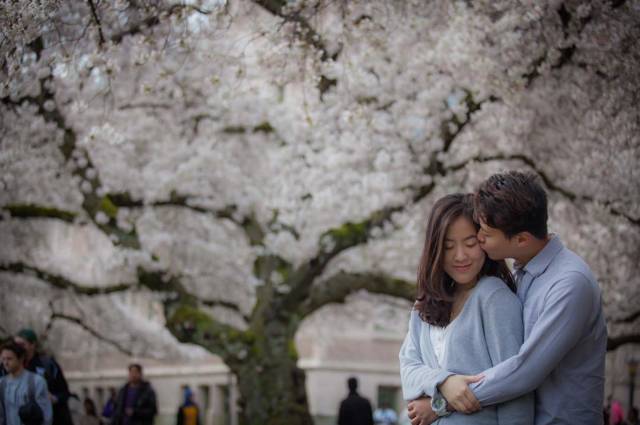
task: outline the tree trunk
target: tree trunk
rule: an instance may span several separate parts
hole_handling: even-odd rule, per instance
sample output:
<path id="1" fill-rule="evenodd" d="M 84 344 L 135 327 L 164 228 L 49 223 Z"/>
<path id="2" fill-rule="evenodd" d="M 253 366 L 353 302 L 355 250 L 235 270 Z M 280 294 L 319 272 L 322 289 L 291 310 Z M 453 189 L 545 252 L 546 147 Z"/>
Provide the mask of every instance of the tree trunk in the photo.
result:
<path id="1" fill-rule="evenodd" d="M 294 338 L 296 325 L 273 320 L 262 324 L 264 328 L 254 333 L 255 337 L 248 348 L 245 359 L 237 359 L 227 362 L 237 379 L 239 393 L 240 425 L 313 425 L 307 399 L 305 383 L 305 372 L 297 367 L 298 358 Z"/>

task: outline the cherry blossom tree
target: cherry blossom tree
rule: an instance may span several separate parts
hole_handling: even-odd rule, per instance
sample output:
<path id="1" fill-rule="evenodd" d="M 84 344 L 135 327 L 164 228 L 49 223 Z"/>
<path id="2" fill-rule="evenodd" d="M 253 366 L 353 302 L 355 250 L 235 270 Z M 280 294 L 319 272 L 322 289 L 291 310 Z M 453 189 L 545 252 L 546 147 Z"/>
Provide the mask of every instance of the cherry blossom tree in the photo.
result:
<path id="1" fill-rule="evenodd" d="M 412 300 L 414 276 L 430 204 L 445 193 L 470 190 L 498 169 L 524 169 L 539 174 L 551 198 L 551 228 L 592 266 L 602 287 L 609 326 L 609 349 L 640 340 L 637 262 L 640 257 L 639 94 L 640 2 L 636 1 L 282 1 L 177 1 L 126 0 L 112 1 L 24 1 L 0 8 L 1 212 L 0 230 L 1 332 L 11 334 L 25 321 L 25 310 L 41 328 L 79 329 L 122 352 L 139 355 L 187 354 L 195 344 L 219 356 L 237 377 L 242 424 L 310 424 L 303 371 L 298 368 L 295 336 L 304 318 L 361 290 Z M 155 306 L 154 314 L 140 314 L 137 301 Z"/>

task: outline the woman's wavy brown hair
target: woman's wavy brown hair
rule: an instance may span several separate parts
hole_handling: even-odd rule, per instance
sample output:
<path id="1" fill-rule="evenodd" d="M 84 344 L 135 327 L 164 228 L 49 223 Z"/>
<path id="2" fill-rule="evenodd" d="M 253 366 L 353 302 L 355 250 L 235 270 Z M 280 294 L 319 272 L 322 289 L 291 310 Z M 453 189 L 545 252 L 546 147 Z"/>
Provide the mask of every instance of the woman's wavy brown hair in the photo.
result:
<path id="1" fill-rule="evenodd" d="M 480 225 L 473 220 L 473 194 L 452 194 L 440 198 L 434 205 L 428 220 L 424 246 L 417 274 L 417 297 L 414 307 L 419 313 L 422 320 L 432 325 L 445 326 L 450 323 L 455 285 L 454 281 L 444 270 L 444 247 L 446 234 L 450 225 L 460 217 L 468 218 L 478 230 Z M 504 260 L 498 261 L 492 260 L 487 256 L 478 277 L 487 276 L 494 276 L 502 279 L 509 288 L 514 292 L 516 291 L 514 282 L 510 272 Z"/>

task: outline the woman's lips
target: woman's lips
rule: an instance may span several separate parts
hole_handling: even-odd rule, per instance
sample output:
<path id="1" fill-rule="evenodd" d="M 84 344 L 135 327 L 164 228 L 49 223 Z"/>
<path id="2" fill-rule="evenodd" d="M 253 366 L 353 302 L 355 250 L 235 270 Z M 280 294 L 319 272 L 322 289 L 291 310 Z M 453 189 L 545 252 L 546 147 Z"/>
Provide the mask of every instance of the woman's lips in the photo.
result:
<path id="1" fill-rule="evenodd" d="M 460 271 L 458 272 L 463 272 L 467 271 L 471 268 L 471 264 L 467 264 L 469 265 L 459 266 L 453 266 L 455 270 Z"/>

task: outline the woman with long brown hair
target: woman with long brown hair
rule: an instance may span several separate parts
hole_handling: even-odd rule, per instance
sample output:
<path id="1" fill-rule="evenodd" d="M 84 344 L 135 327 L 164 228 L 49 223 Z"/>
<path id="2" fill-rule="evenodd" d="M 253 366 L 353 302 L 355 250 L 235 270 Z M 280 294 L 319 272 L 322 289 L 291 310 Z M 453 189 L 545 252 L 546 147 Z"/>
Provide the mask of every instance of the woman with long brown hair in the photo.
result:
<path id="1" fill-rule="evenodd" d="M 534 415 L 532 394 L 499 405 L 487 407 L 471 415 L 448 411 L 446 402 L 437 389 L 452 374 L 475 375 L 516 354 L 523 340 L 522 306 L 515 293 L 515 286 L 510 272 L 504 261 L 492 261 L 481 249 L 476 236 L 479 226 L 473 219 L 472 195 L 454 194 L 443 197 L 435 203 L 428 221 L 425 240 L 417 275 L 417 297 L 410 316 L 409 330 L 400 352 L 401 375 L 404 399 L 408 401 L 430 398 L 431 407 L 439 424 L 532 425 Z M 412 425 L 418 425 L 425 416 L 409 408 Z"/>

